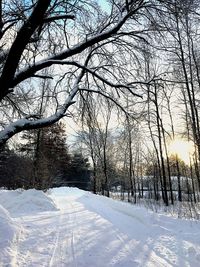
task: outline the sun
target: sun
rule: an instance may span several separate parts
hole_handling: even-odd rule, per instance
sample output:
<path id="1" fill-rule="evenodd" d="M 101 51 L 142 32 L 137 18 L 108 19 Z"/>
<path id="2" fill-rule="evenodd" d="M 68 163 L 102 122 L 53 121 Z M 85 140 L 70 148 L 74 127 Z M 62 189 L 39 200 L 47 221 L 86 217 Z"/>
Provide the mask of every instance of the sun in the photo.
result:
<path id="1" fill-rule="evenodd" d="M 187 164 L 191 163 L 190 162 L 190 158 L 193 154 L 195 151 L 194 143 L 190 141 L 186 141 L 182 139 L 174 139 L 169 145 L 168 150 L 170 155 L 176 155 Z"/>

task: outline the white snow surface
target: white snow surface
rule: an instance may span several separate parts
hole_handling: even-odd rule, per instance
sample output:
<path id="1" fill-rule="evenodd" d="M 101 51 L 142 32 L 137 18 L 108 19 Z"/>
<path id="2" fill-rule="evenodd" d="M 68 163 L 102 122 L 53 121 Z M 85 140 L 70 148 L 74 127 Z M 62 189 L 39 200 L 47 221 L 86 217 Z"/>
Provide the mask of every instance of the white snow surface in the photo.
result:
<path id="1" fill-rule="evenodd" d="M 9 266 L 9 264 L 12 260 L 12 254 L 15 242 L 16 239 L 18 234 L 19 234 L 20 228 L 11 218 L 9 212 L 0 205 L 0 262 L 2 258 L 3 260 L 4 265 L 1 265 L 1 262 L 0 265 L 0 266 Z"/>
<path id="2" fill-rule="evenodd" d="M 185 220 L 151 212 L 144 208 L 113 200 L 74 188 L 61 187 L 52 189 L 45 193 L 41 191 L 33 190 L 22 191 L 18 190 L 14 191 L 0 190 L 0 267 L 109 267 L 113 266 L 118 267 L 145 267 L 180 266 L 178 267 L 191 266 L 196 267 L 200 266 L 200 222 Z"/>
<path id="3" fill-rule="evenodd" d="M 4 208 L 8 210 L 13 217 L 18 217 L 20 213 L 21 214 L 31 214 L 35 212 L 54 211 L 58 209 L 53 201 L 53 200 L 42 191 L 40 191 L 33 189 L 29 189 L 31 190 L 4 190 L 0 191 L 0 203 Z"/>

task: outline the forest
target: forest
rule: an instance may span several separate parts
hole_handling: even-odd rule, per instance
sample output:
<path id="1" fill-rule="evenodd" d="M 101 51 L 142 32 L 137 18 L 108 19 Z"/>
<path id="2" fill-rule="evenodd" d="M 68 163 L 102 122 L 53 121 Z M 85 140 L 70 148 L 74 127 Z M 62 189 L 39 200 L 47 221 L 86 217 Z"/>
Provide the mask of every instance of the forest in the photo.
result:
<path id="1" fill-rule="evenodd" d="M 0 0 L 0 163 L 0 187 L 11 189 L 22 188 L 35 188 L 45 190 L 52 187 L 67 185 L 77 187 L 110 197 L 117 197 L 135 204 L 144 200 L 150 203 L 161 203 L 168 206 L 183 202 L 191 209 L 197 209 L 200 199 L 200 50 L 199 44 L 200 36 L 200 2 L 196 0 L 98 0 L 56 0 L 8 1 Z M 73 141 L 68 140 L 73 133 Z"/>

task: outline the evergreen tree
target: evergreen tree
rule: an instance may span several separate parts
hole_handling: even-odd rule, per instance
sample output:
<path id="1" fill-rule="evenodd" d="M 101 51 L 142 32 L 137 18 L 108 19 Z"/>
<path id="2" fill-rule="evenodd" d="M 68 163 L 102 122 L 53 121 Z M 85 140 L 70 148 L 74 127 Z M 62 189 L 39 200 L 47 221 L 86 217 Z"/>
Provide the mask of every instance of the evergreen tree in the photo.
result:
<path id="1" fill-rule="evenodd" d="M 65 178 L 66 178 L 67 182 L 70 186 L 74 186 L 82 189 L 89 190 L 90 186 L 90 172 L 89 167 L 90 165 L 88 161 L 88 158 L 84 158 L 82 154 L 80 153 L 74 153 L 74 154 L 72 157 L 70 166 L 69 173 L 68 172 Z"/>
<path id="2" fill-rule="evenodd" d="M 64 126 L 61 122 L 52 126 L 37 130 L 30 131 L 24 134 L 23 137 L 26 141 L 26 143 L 20 146 L 20 151 L 24 152 L 28 156 L 33 160 L 34 170 L 32 185 L 36 188 L 42 189 L 46 189 L 50 187 L 55 184 L 55 180 L 62 175 L 70 158 L 68 153 L 68 149 L 66 143 L 66 138 L 65 133 Z"/>
<path id="3" fill-rule="evenodd" d="M 32 175 L 32 161 L 29 159 L 18 155 L 12 150 L 10 150 L 8 146 L 2 146 L 0 150 L 0 187 L 3 187 L 9 189 L 14 189 L 22 187 L 27 188 L 30 186 L 30 179 Z"/>

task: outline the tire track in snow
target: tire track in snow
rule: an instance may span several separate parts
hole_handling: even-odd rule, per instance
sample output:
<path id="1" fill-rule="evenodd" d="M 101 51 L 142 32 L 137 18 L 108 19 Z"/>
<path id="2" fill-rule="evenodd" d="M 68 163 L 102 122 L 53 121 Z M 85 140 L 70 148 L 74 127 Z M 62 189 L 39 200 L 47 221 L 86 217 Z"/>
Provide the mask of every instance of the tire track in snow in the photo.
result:
<path id="1" fill-rule="evenodd" d="M 56 232 L 55 244 L 54 246 L 52 255 L 50 261 L 48 265 L 50 267 L 52 267 L 54 262 L 56 251 L 58 247 L 59 243 L 60 235 L 60 226 L 62 219 L 62 215 L 63 217 L 62 211 L 59 218 L 58 229 Z"/>
<path id="2" fill-rule="evenodd" d="M 77 267 L 76 259 L 76 255 L 74 247 L 74 235 L 72 231 L 71 236 L 70 245 L 72 253 L 73 266 L 76 267 Z"/>
<path id="3" fill-rule="evenodd" d="M 74 243 L 75 237 L 73 229 L 76 224 L 76 212 L 74 212 L 74 206 L 72 203 L 68 203 L 64 210 L 62 208 L 59 222 L 55 240 L 55 244 L 51 258 L 48 266 L 51 267 L 64 266 L 62 267 L 70 266 L 77 267 L 76 254 Z M 68 213 L 66 210 L 69 209 Z M 72 261 L 69 263 L 70 259 Z M 70 229 L 69 225 L 71 225 Z"/>
<path id="4" fill-rule="evenodd" d="M 74 242 L 74 232 L 72 227 L 71 238 L 71 245 L 70 243 L 71 247 L 72 255 L 73 259 L 74 267 L 77 267 L 76 255 L 75 251 Z M 76 229 L 77 229 L 77 216 L 75 211 L 72 216 L 72 213 L 69 215 L 73 218 L 71 220 L 72 225 L 76 226 L 73 228 Z M 71 202 L 70 204 L 72 212 L 73 210 L 75 210 L 74 206 Z"/>
<path id="5" fill-rule="evenodd" d="M 58 227 L 54 226 L 54 227 L 50 229 L 51 221 L 41 233 L 41 227 L 37 226 L 46 219 L 52 218 L 52 219 L 59 216 L 58 222 L 61 220 L 61 215 L 58 214 L 50 216 L 43 215 L 43 216 L 37 214 L 32 216 L 31 221 L 29 217 L 20 217 L 15 220 L 20 226 L 21 224 L 20 230 L 14 240 L 11 247 L 12 255 L 10 262 L 10 267 L 20 267 L 37 266 L 39 265 L 35 262 L 39 262 L 36 255 L 44 257 L 48 254 L 48 250 L 44 250 L 45 254 L 39 251 L 40 247 L 42 248 L 47 246 L 47 244 L 52 244 L 52 239 L 48 235 L 49 230 L 51 235 L 53 232 L 56 237 L 54 242 L 56 242 L 57 237 L 59 233 L 58 232 Z M 40 237 L 44 232 L 44 238 L 41 238 L 40 246 L 37 246 L 37 242 L 38 240 L 37 236 Z M 42 258 L 41 262 L 43 267 L 49 266 L 49 259 L 47 264 Z M 37 224 L 34 223 L 37 222 Z"/>
<path id="6" fill-rule="evenodd" d="M 17 266 L 18 259 L 19 253 L 18 254 L 19 250 L 19 244 L 22 239 L 23 233 L 24 230 L 22 226 L 20 226 L 19 232 L 18 232 L 13 241 L 11 247 L 12 252 L 13 250 L 13 256 L 11 260 L 11 266 Z"/>

